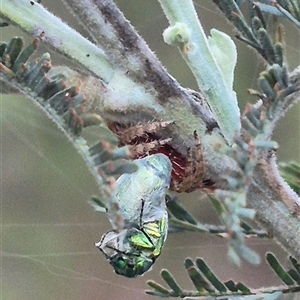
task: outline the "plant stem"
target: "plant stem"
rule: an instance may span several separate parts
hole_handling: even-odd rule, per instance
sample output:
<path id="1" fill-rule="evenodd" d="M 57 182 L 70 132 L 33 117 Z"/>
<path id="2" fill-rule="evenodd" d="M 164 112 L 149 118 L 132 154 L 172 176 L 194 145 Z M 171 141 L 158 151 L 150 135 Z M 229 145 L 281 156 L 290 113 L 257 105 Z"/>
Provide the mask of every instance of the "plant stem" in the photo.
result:
<path id="1" fill-rule="evenodd" d="M 279 175 L 277 166 L 275 161 L 275 157 L 268 158 L 266 155 L 260 159 L 260 162 L 254 171 L 253 179 L 248 191 L 247 198 L 247 202 L 248 206 L 256 210 L 255 220 L 269 232 L 286 250 L 289 253 L 298 260 L 300 260 L 300 240 L 299 236 L 300 228 L 300 200 L 298 196 Z"/>
<path id="2" fill-rule="evenodd" d="M 97 1 L 99 10 L 109 11 L 110 18 L 105 20 L 112 26 L 119 36 L 126 31 L 128 36 L 135 38 L 136 45 L 121 64 L 120 69 L 116 70 L 106 61 L 111 52 L 108 50 L 108 55 L 59 20 L 36 3 L 32 6 L 29 1 L 13 0 L 4 0 L 1 4 L 0 15 L 33 36 L 41 39 L 71 59 L 78 62 L 108 83 L 95 98 L 95 107 L 100 110 L 106 121 L 114 121 L 126 123 L 157 120 L 164 121 L 175 121 L 174 125 L 162 137 L 172 137 L 171 145 L 186 157 L 189 150 L 196 146 L 192 133 L 196 130 L 201 140 L 205 169 L 205 179 L 214 183 L 213 188 L 225 188 L 222 176 L 235 169 L 237 165 L 234 159 L 218 151 L 221 145 L 229 148 L 218 128 L 209 124 L 211 113 L 207 106 L 203 95 L 183 89 L 175 79 L 168 74 L 143 41 L 137 35 L 111 3 L 106 0 Z M 277 173 L 277 168 L 273 160 L 265 156 L 261 160 L 253 175 L 254 180 L 250 185 L 247 197 L 248 206 L 257 210 L 256 220 L 275 236 L 284 247 L 299 260 L 300 242 L 299 236 L 300 228 L 299 212 L 297 208 L 298 198 L 282 180 Z M 135 65 L 131 65 L 132 75 L 125 76 L 124 68 L 127 59 L 134 56 L 141 49 L 143 50 L 136 60 L 141 63 L 140 68 L 134 73 Z M 186 1 L 170 0 L 170 5 L 177 6 Z M 93 63 L 86 59 L 86 52 L 93 55 Z M 221 78 L 213 73 L 209 79 L 217 81 Z M 117 50 L 121 52 L 126 45 L 125 39 Z M 215 99 L 229 99 L 224 94 Z M 22 91 L 28 95 L 28 89 Z M 13 84 L 10 80 L 8 84 Z"/>
<path id="3" fill-rule="evenodd" d="M 53 49 L 58 52 L 80 64 L 106 82 L 109 82 L 114 74 L 114 70 L 111 65 L 107 56 L 104 51 L 90 42 L 77 32 L 47 10 L 40 4 L 33 1 L 11 0 L 1 0 L 0 17 L 19 27 L 33 37 L 37 38 L 48 44 Z"/>
<path id="4" fill-rule="evenodd" d="M 204 92 L 207 97 L 207 100 L 227 141 L 232 145 L 234 136 L 239 133 L 241 127 L 239 118 L 240 114 L 234 92 L 228 89 L 222 74 L 212 55 L 208 44 L 206 35 L 198 18 L 192 0 L 159 0 L 165 14 L 169 21 L 171 26 L 178 24 L 184 24 L 189 32 L 185 34 L 189 35 L 186 47 L 178 47 L 182 56 L 193 73 L 197 81 L 200 90 Z M 184 33 L 180 33 L 177 34 L 181 37 Z"/>

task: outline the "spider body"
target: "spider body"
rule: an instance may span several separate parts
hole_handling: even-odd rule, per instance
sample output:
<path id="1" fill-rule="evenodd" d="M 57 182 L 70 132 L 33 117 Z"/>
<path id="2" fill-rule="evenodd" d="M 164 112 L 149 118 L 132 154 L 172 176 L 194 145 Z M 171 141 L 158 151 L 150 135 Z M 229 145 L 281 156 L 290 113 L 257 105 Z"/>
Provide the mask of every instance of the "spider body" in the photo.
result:
<path id="1" fill-rule="evenodd" d="M 139 167 L 137 171 L 131 174 L 124 174 L 117 180 L 115 189 L 111 197 L 111 203 L 108 203 L 107 209 L 107 213 L 113 229 L 105 233 L 96 245 L 113 267 L 116 273 L 131 278 L 141 275 L 150 269 L 161 252 L 167 235 L 168 225 L 168 216 L 165 203 L 165 195 L 170 185 L 171 174 L 172 166 L 170 161 L 164 154 L 156 154 L 135 160 Z"/>
<path id="2" fill-rule="evenodd" d="M 172 175 L 170 189 L 177 192 L 191 192 L 202 186 L 204 170 L 202 151 L 200 141 L 196 132 L 193 133 L 195 142 L 194 147 L 187 149 L 187 155 L 185 157 L 172 146 L 172 138 L 161 138 L 161 132 L 174 125 L 174 122 L 160 122 L 156 121 L 154 122 L 125 126 L 115 122 L 108 123 L 109 128 L 118 135 L 120 146 L 128 145 L 130 147 L 130 151 L 133 158 L 139 158 L 149 154 L 162 153 L 169 157 L 172 163 Z M 183 144 L 182 147 L 186 147 Z"/>

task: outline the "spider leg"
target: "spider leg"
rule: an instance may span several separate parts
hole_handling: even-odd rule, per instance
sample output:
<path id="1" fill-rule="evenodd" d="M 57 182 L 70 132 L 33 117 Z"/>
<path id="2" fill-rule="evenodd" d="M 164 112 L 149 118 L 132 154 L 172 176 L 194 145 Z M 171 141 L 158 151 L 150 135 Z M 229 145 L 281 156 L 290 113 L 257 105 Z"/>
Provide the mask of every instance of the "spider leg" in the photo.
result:
<path id="1" fill-rule="evenodd" d="M 203 177 L 204 171 L 203 155 L 202 152 L 200 140 L 196 131 L 194 131 L 195 145 L 195 159 L 192 161 L 194 162 L 193 165 L 194 172 L 193 177 L 194 178 L 193 183 L 189 190 L 187 190 L 187 192 L 192 191 L 196 188 L 198 187 L 196 186 L 192 186 L 195 184 L 199 185 L 199 183 Z"/>
<path id="2" fill-rule="evenodd" d="M 142 124 L 138 124 L 128 128 L 124 129 L 118 133 L 122 141 L 122 143 L 126 144 L 130 143 L 133 139 L 137 137 L 141 137 L 148 133 L 152 133 L 157 132 L 161 130 L 174 123 L 173 121 L 157 121 L 153 122 L 149 122 Z"/>
<path id="3" fill-rule="evenodd" d="M 185 167 L 185 172 L 184 177 L 181 182 L 174 182 L 172 188 L 174 190 L 178 192 L 190 192 L 194 190 L 197 186 L 193 186 L 196 184 L 200 181 L 203 175 L 203 159 L 201 145 L 199 138 L 196 132 L 194 130 L 195 148 L 193 152 L 190 148 L 188 151 Z"/>
<path id="4" fill-rule="evenodd" d="M 185 167 L 185 176 L 182 182 L 182 186 L 183 186 L 185 190 L 189 190 L 193 184 L 194 180 L 194 167 L 193 156 L 193 152 L 190 148 L 188 151 L 188 155 Z"/>
<path id="5" fill-rule="evenodd" d="M 146 143 L 142 143 L 135 145 L 128 145 L 130 153 L 133 158 L 137 156 L 159 148 L 164 145 L 169 143 L 172 139 L 173 138 L 167 138 L 169 139 L 160 140 L 156 140 Z"/>

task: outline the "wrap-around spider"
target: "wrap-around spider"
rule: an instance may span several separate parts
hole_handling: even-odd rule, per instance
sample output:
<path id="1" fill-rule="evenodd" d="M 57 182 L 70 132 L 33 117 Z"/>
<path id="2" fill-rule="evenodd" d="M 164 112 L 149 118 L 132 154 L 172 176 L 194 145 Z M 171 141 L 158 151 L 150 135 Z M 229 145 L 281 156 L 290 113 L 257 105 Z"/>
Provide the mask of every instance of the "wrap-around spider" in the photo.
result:
<path id="1" fill-rule="evenodd" d="M 128 145 L 133 159 L 144 157 L 148 154 L 162 153 L 169 157 L 172 163 L 172 177 L 170 189 L 177 192 L 190 192 L 200 187 L 201 188 L 204 169 L 202 153 L 200 141 L 195 130 L 194 132 L 195 146 L 187 151 L 188 153 L 187 157 L 185 157 L 172 147 L 171 144 L 172 138 L 168 138 L 164 139 L 160 137 L 160 132 L 164 130 L 166 127 L 173 126 L 174 122 L 161 121 L 163 122 L 156 121 L 152 122 L 141 123 L 134 125 L 129 125 L 125 126 L 116 122 L 112 122 L 108 123 L 108 127 L 115 133 L 116 133 L 119 139 L 120 146 Z"/>

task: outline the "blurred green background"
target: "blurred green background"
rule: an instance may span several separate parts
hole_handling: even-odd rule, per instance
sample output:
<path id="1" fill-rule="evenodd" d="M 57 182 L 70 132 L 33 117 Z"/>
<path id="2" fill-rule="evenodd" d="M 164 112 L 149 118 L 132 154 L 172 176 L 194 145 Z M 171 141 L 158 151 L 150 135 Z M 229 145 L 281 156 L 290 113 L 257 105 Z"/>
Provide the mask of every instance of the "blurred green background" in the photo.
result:
<path id="1" fill-rule="evenodd" d="M 268 269 L 263 261 L 257 268 L 244 263 L 240 269 L 228 264 L 226 241 L 216 237 L 187 232 L 169 235 L 162 254 L 151 272 L 138 279 L 128 279 L 115 275 L 105 259 L 93 245 L 111 227 L 105 215 L 97 213 L 86 203 L 90 196 L 98 193 L 94 180 L 86 169 L 79 156 L 52 122 L 30 101 L 19 95 L 1 95 L 0 102 L 1 116 L 1 146 L 1 237 L 2 299 L 76 300 L 83 299 L 155 299 L 144 294 L 146 279 L 155 279 L 161 282 L 158 275 L 161 268 L 167 268 L 178 278 L 178 282 L 185 288 L 192 288 L 183 267 L 184 257 L 203 257 L 221 279 L 226 280 L 231 277 L 235 280 L 240 280 L 252 287 L 275 285 L 279 283 L 275 275 L 266 273 Z M 194 79 L 175 49 L 163 43 L 162 32 L 167 26 L 167 22 L 157 2 L 146 0 L 118 0 L 117 3 L 126 16 L 146 40 L 168 70 L 184 86 L 197 89 Z M 246 90 L 250 87 L 255 88 L 256 78 L 263 67 L 263 61 L 257 57 L 253 51 L 237 41 L 238 53 L 235 86 L 241 110 L 247 102 L 256 100 L 248 96 Z M 298 105 L 291 109 L 280 123 L 274 137 L 279 142 L 278 161 L 287 161 L 293 159 L 300 162 L 299 116 L 300 110 Z M 212 4 L 210 0 L 199 0 L 194 2 L 207 33 L 214 27 L 233 35 L 234 31 Z M 180 200 L 203 222 L 213 222 L 216 217 L 209 203 L 197 192 L 186 196 L 180 195 Z M 299 34 L 294 27 L 286 26 L 287 58 L 291 70 L 300 62 L 299 41 Z M 60 1 L 51 1 L 43 0 L 43 4 L 83 34 L 84 32 Z M 286 256 L 272 241 L 253 239 L 247 243 L 254 249 L 263 255 L 266 250 L 273 250 L 284 262 Z M 16 29 L 10 27 L 1 29 L 1 40 L 7 40 L 13 35 L 25 35 Z M 52 54 L 54 64 L 63 64 L 65 60 Z"/>

